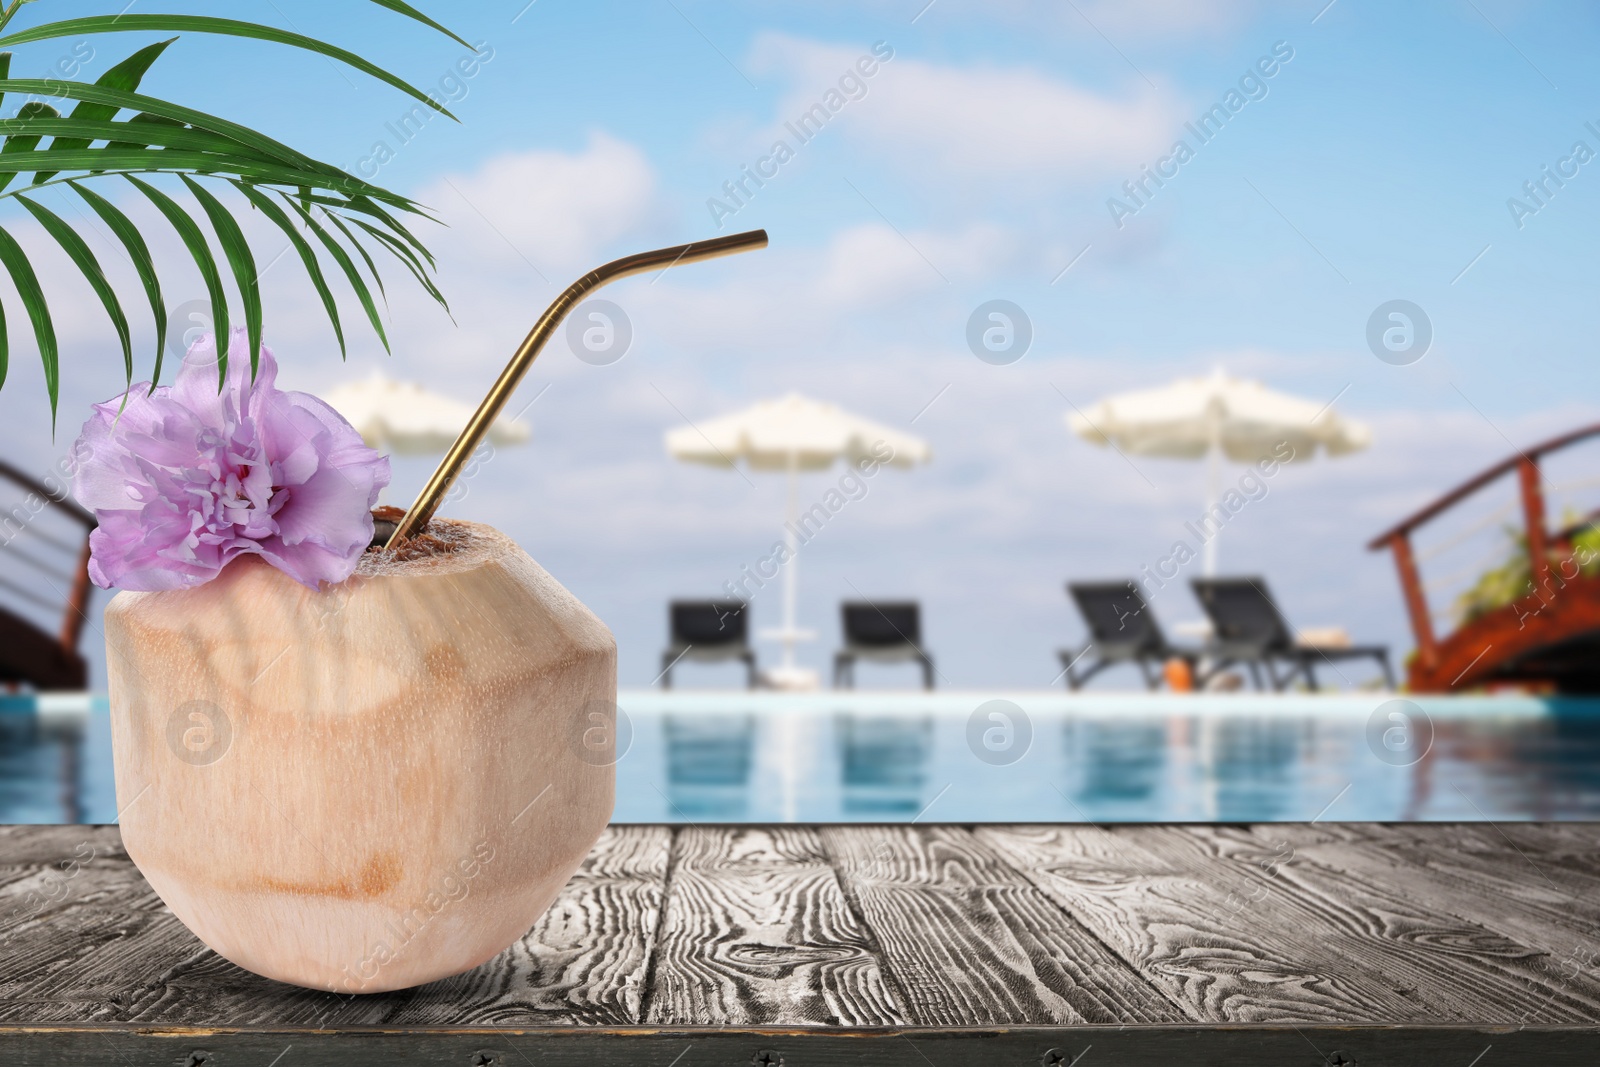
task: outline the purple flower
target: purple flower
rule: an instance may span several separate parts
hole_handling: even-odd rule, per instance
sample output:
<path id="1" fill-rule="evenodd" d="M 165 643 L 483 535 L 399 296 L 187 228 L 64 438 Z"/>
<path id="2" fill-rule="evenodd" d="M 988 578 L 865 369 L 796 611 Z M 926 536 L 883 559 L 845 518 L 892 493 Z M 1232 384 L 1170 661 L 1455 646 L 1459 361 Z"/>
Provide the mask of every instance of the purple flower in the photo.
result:
<path id="1" fill-rule="evenodd" d="M 219 394 L 215 341 L 206 334 L 189 349 L 174 385 L 150 392 L 147 384 L 134 386 L 123 408 L 121 395 L 96 406 L 75 446 L 74 494 L 100 521 L 90 537 L 89 575 L 99 586 L 145 591 L 184 588 L 207 583 L 240 554 L 257 554 L 306 586 L 342 581 L 353 572 L 374 531 L 370 510 L 390 476 L 389 464 L 331 407 L 310 394 L 277 390 L 275 359 L 263 345 L 253 383 L 244 328 L 231 331 L 227 379 Z"/>

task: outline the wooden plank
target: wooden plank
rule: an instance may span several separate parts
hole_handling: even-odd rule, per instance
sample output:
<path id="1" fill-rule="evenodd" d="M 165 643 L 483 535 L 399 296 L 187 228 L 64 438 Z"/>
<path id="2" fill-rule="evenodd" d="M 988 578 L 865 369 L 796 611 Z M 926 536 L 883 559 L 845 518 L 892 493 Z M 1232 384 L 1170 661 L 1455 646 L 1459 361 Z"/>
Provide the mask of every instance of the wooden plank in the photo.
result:
<path id="1" fill-rule="evenodd" d="M 204 1051 L 216 1062 L 306 1063 L 594 1063 L 749 1062 L 764 1049 L 795 1062 L 1039 1062 L 1050 1048 L 1132 1064 L 1337 1062 L 1470 1063 L 1492 1045 L 1495 1062 L 1595 1063 L 1600 1037 L 1599 956 L 1554 956 L 1551 938 L 1587 946 L 1600 935 L 1600 825 L 1344 825 L 1193 827 L 612 827 L 530 936 L 482 969 L 430 987 L 350 999 L 268 982 L 215 957 L 177 924 L 126 859 L 114 827 L 0 828 L 0 1063 L 176 1064 Z"/>
<path id="2" fill-rule="evenodd" d="M 1181 859 L 1199 853 L 1225 861 L 1245 880 L 1267 893 L 1272 906 L 1316 942 L 1383 975 L 1387 982 L 1423 1007 L 1433 1022 L 1475 1021 L 1525 1024 L 1531 1021 L 1600 1023 L 1600 980 L 1579 973 L 1561 979 L 1548 968 L 1548 951 L 1509 934 L 1496 923 L 1481 923 L 1456 915 L 1442 902 L 1462 899 L 1463 891 L 1422 892 L 1412 880 L 1413 867 L 1403 868 L 1398 885 L 1309 859 L 1290 840 L 1283 826 L 1260 826 L 1252 833 L 1239 827 L 1139 827 L 1138 837 L 1157 839 Z"/>
<path id="3" fill-rule="evenodd" d="M 1469 877 L 1485 878 L 1497 884 L 1532 872 L 1548 885 L 1553 883 L 1559 893 L 1576 895 L 1580 901 L 1595 901 L 1600 881 L 1600 823 L 1499 823 L 1359 824 L 1365 833 L 1389 842 L 1417 862 L 1434 863 L 1454 858 L 1457 869 Z"/>
<path id="4" fill-rule="evenodd" d="M 807 827 L 692 827 L 680 828 L 668 885 L 668 899 L 644 1019 L 654 1025 L 735 1026 L 873 1026 L 902 1024 L 905 1016 L 884 982 L 878 956 L 864 927 L 849 907 L 815 829 Z"/>
<path id="5" fill-rule="evenodd" d="M 671 833 L 666 827 L 610 827 L 551 909 L 519 944 L 473 972 L 416 989 L 361 997 L 342 996 L 276 983 L 238 968 L 204 947 L 166 910 L 122 851 L 114 828 L 95 828 L 97 842 L 114 841 L 56 890 L 40 854 L 71 855 L 74 828 L 39 828 L 39 834 L 0 838 L 0 916 L 9 915 L 29 892 L 60 897 L 52 906 L 0 926 L 0 1022 L 99 1021 L 204 1026 L 272 1025 L 327 1027 L 476 1020 L 534 1025 L 621 1024 L 638 1022 L 642 984 L 656 929 Z"/>
<path id="6" fill-rule="evenodd" d="M 639 1023 L 646 977 L 660 920 L 673 831 L 668 826 L 610 826 L 554 904 L 524 938 L 494 960 L 466 974 L 418 989 L 416 995 L 381 1021 L 393 1025 L 447 1024 L 464 1017 L 506 1025 L 622 1025 Z"/>
<path id="7" fill-rule="evenodd" d="M 1379 951 L 1372 938 L 1342 926 L 1339 913 L 1326 914 L 1289 895 L 1263 870 L 1261 880 L 1202 848 L 1196 838 L 1173 837 L 1161 827 L 1122 826 L 1114 828 L 1040 826 L 981 828 L 977 832 L 1143 974 L 1196 1017 L 1215 1022 L 1426 1022 L 1439 1017 L 1385 972 L 1386 966 L 1407 965 L 1407 952 L 1419 953 L 1420 946 L 1407 945 L 1394 952 Z M 1496 1013 L 1495 1005 L 1482 1005 L 1483 1012 Z"/>
<path id="8" fill-rule="evenodd" d="M 1596 866 L 1592 876 L 1550 858 L 1529 841 L 1519 852 L 1502 839 L 1492 861 L 1466 847 L 1455 827 L 1447 840 L 1428 835 L 1413 838 L 1404 828 L 1358 824 L 1326 824 L 1318 826 L 1287 825 L 1270 827 L 1231 828 L 1231 833 L 1255 836 L 1267 834 L 1288 842 L 1301 858 L 1366 879 L 1393 892 L 1417 897 L 1468 921 L 1499 930 L 1531 946 L 1551 953 L 1577 939 L 1588 941 L 1600 936 L 1600 864 L 1583 856 L 1572 859 Z M 1585 839 L 1589 855 L 1595 855 L 1600 842 L 1593 833 Z"/>
<path id="9" fill-rule="evenodd" d="M 0 917 L 0 1020 L 7 1022 L 125 1022 L 138 1016 L 143 1008 L 168 1001 L 168 980 L 182 964 L 210 954 L 168 912 L 125 855 L 115 828 L 41 827 L 8 829 L 0 843 Z M 297 990 L 292 998 L 300 1002 L 318 994 Z"/>
<path id="10" fill-rule="evenodd" d="M 1483 899 L 1513 902 L 1516 907 L 1533 909 L 1556 926 L 1584 936 L 1600 929 L 1600 824 L 1499 824 L 1358 824 L 1337 829 L 1349 837 L 1369 843 L 1406 870 L 1459 885 L 1474 887 Z"/>
<path id="11" fill-rule="evenodd" d="M 1504 827 L 1517 841 L 1513 846 L 1496 827 L 1422 827 L 1423 831 L 1440 829 L 1446 832 L 1413 834 L 1411 828 L 1352 824 L 1272 829 L 1291 841 L 1299 857 L 1340 871 L 1394 894 L 1427 901 L 1430 906 L 1501 933 L 1541 953 L 1535 962 L 1541 985 L 1554 990 L 1576 985 L 1592 998 L 1600 966 L 1600 836 L 1593 827 L 1546 829 L 1522 826 Z M 1549 1010 L 1559 998 L 1548 993 L 1546 999 L 1518 1017 L 1522 1025 L 1556 1021 Z M 1487 852 L 1491 839 L 1498 839 L 1499 852 Z"/>
<path id="12" fill-rule="evenodd" d="M 992 1029 L 824 1031 L 714 1029 L 668 1030 L 591 1028 L 521 1031 L 514 1029 L 316 1032 L 256 1029 L 229 1033 L 151 1029 L 111 1034 L 72 1029 L 26 1034 L 0 1029 L 0 1061 L 11 1067 L 170 1067 L 203 1061 L 207 1067 L 316 1067 L 480 1065 L 487 1067 L 600 1067 L 743 1067 L 764 1062 L 799 1067 L 861 1067 L 886 1063 L 904 1067 L 1025 1067 L 1056 1062 L 1141 1067 L 1214 1064 L 1229 1067 L 1326 1067 L 1329 1063 L 1373 1067 L 1462 1067 L 1527 1064 L 1542 1067 L 1593 1067 L 1596 1055 L 1595 1035 L 1573 1030 L 1279 1026 L 1222 1027 L 1192 1024 L 1153 1027 L 1013 1028 Z"/>
<path id="13" fill-rule="evenodd" d="M 1180 1010 L 969 831 L 952 827 L 827 827 L 821 832 L 847 890 L 882 948 L 895 988 L 902 992 L 912 1022 L 924 1026 L 1177 1021 L 1185 1017 Z"/>

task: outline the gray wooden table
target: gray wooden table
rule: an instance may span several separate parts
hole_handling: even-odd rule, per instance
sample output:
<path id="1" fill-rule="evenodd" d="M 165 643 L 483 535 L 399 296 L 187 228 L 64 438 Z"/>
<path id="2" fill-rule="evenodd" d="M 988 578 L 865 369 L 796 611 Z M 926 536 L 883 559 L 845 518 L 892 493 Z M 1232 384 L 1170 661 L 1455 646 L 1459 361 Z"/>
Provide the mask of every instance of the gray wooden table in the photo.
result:
<path id="1" fill-rule="evenodd" d="M 627 826 L 611 828 L 540 924 L 500 958 L 469 974 L 409 991 L 353 998 L 289 987 L 244 972 L 204 948 L 165 909 L 125 856 L 115 827 L 0 827 L 0 1064 L 213 1065 L 414 1064 L 825 1065 L 1231 1064 L 1469 1067 L 1600 1063 L 1600 824 L 1266 824 L 1251 826 Z"/>

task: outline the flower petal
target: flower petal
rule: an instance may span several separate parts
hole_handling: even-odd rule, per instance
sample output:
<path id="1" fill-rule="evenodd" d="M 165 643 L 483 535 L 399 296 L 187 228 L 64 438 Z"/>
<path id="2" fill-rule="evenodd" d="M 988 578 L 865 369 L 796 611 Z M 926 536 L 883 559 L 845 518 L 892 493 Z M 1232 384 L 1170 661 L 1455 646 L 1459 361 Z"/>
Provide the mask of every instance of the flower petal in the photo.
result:
<path id="1" fill-rule="evenodd" d="M 141 590 L 184 588 L 209 581 L 240 555 L 259 555 L 308 587 L 349 577 L 370 542 L 373 526 L 370 510 L 390 476 L 388 460 L 363 444 L 357 432 L 327 404 L 307 394 L 277 390 L 274 354 L 263 345 L 253 381 L 244 329 L 229 337 L 229 368 L 219 392 L 214 341 L 208 334 L 192 345 L 172 387 L 134 387 L 134 393 L 95 406 L 74 448 L 74 492 L 101 524 L 90 536 L 90 577 L 99 585 Z"/>

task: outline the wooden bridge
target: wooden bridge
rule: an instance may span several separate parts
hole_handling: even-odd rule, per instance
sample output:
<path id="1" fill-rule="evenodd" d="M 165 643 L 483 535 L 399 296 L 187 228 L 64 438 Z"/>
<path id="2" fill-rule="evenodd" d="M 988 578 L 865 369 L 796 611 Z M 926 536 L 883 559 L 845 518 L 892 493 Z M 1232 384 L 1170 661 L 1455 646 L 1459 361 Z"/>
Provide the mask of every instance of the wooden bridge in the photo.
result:
<path id="1" fill-rule="evenodd" d="M 1412 691 L 1444 693 L 1500 682 L 1548 685 L 1560 693 L 1600 693 L 1600 574 L 1586 575 L 1582 569 L 1596 557 L 1573 543 L 1575 537 L 1592 525 L 1595 516 L 1553 533 L 1547 526 L 1542 458 L 1600 434 L 1599 422 L 1543 442 L 1488 468 L 1374 539 L 1368 548 L 1393 552 L 1417 648 L 1407 670 Z M 1514 473 L 1518 482 L 1529 574 L 1528 590 L 1508 603 L 1475 616 L 1444 636 L 1436 635 L 1412 545 L 1413 532 L 1504 477 Z"/>
<path id="2" fill-rule="evenodd" d="M 0 560 L 20 570 L 0 570 L 0 593 L 5 603 L 0 605 L 0 686 L 28 685 L 37 690 L 83 690 L 87 687 L 88 667 L 79 647 L 92 589 L 88 573 L 89 553 L 88 534 L 97 526 L 93 515 L 69 499 L 59 486 L 55 489 L 0 460 L 0 484 L 23 491 L 23 501 L 0 513 Z M 30 613 L 54 616 L 47 625 L 28 617 Z M 46 514 L 57 520 L 55 524 L 37 521 Z"/>

